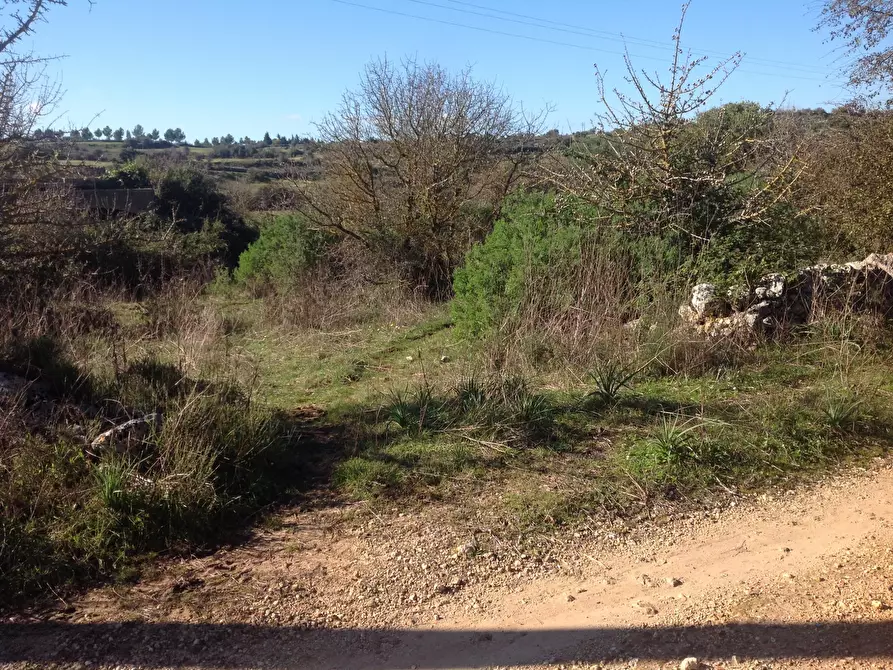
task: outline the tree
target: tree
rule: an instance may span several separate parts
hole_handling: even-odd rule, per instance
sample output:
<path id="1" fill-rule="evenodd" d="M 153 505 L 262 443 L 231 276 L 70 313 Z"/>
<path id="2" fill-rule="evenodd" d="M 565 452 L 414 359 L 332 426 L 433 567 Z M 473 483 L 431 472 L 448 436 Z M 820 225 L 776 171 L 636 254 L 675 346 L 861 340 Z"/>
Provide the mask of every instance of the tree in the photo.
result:
<path id="1" fill-rule="evenodd" d="M 717 91 L 741 63 L 740 52 L 708 68 L 705 58 L 694 58 L 681 47 L 681 34 L 688 6 L 686 2 L 673 39 L 675 48 L 666 78 L 637 69 L 627 51 L 625 79 L 631 92 L 609 89 L 604 72 L 595 67 L 601 107 L 596 134 L 574 144 L 570 153 L 548 166 L 552 183 L 560 190 L 595 206 L 595 223 L 622 228 L 635 235 L 673 235 L 692 251 L 704 248 L 714 234 L 732 229 L 755 228 L 769 224 L 776 206 L 788 196 L 801 171 L 793 151 L 771 133 L 775 117 L 772 110 L 749 102 L 707 110 Z"/>
<path id="2" fill-rule="evenodd" d="M 210 147 L 211 145 L 211 143 L 207 137 L 201 142 L 201 146 L 206 147 Z"/>
<path id="3" fill-rule="evenodd" d="M 185 142 L 186 138 L 186 135 L 182 129 L 178 127 L 174 131 L 175 142 Z"/>
<path id="4" fill-rule="evenodd" d="M 518 186 L 526 168 L 538 155 L 530 150 L 544 114 L 527 117 L 499 87 L 474 80 L 469 69 L 453 75 L 434 63 L 421 64 L 410 58 L 397 65 L 383 59 L 367 64 L 358 89 L 344 93 L 340 107 L 316 126 L 322 141 L 329 144 L 325 183 L 298 176 L 292 180 L 301 193 L 300 210 L 313 222 L 357 242 L 376 257 L 375 261 L 397 268 L 404 279 L 433 298 L 444 299 L 451 293 L 452 274 L 469 247 L 488 233 L 508 192 Z"/>
<path id="5" fill-rule="evenodd" d="M 145 131 L 142 125 L 138 124 L 133 128 L 132 134 L 133 138 L 137 140 L 141 140 L 145 138 Z"/>
<path id="6" fill-rule="evenodd" d="M 41 142 L 36 143 L 29 139 L 44 118 L 53 117 L 60 95 L 59 87 L 46 76 L 47 60 L 29 51 L 29 39 L 53 8 L 66 5 L 66 0 L 1 0 L 0 5 L 0 136 L 0 234 L 0 273 L 21 282 L 15 261 L 59 253 L 72 242 L 70 233 L 76 217 L 70 210 L 66 187 L 58 177 L 63 167 L 54 157 L 56 150 L 50 143 L 61 142 L 61 137 L 47 129 Z M 0 296 L 6 297 L 12 294 L 4 288 L 0 290 Z M 80 136 L 79 131 L 72 131 L 70 137 Z"/>
<path id="7" fill-rule="evenodd" d="M 130 141 L 134 138 L 133 137 L 131 130 L 127 130 L 126 133 L 126 140 L 128 141 Z"/>
<path id="8" fill-rule="evenodd" d="M 103 129 L 101 128 L 97 128 L 97 129 L 93 131 L 93 135 L 97 140 L 101 138 L 103 134 Z"/>
<path id="9" fill-rule="evenodd" d="M 153 141 L 158 141 L 161 137 L 160 133 L 158 129 L 154 129 L 149 133 L 148 137 Z"/>
<path id="10" fill-rule="evenodd" d="M 225 145 L 229 146 L 234 144 L 235 140 L 232 134 L 226 134 L 221 140 L 221 142 Z"/>
<path id="11" fill-rule="evenodd" d="M 875 88 L 870 94 L 878 94 L 880 89 L 893 87 L 893 46 L 886 42 L 893 29 L 893 0 L 823 0 L 821 19 L 817 28 L 829 30 L 831 41 L 841 43 L 846 56 L 844 70 L 852 86 Z"/>
<path id="12" fill-rule="evenodd" d="M 107 125 L 101 131 L 106 140 L 111 140 L 112 137 L 114 132 L 112 128 L 111 127 Z"/>
<path id="13" fill-rule="evenodd" d="M 269 133 L 270 132 L 265 132 L 264 136 L 263 137 L 263 143 L 268 146 L 272 145 L 273 141 Z"/>
<path id="14" fill-rule="evenodd" d="M 168 128 L 164 133 L 164 139 L 169 142 L 173 142 L 176 141 L 176 137 L 174 129 Z"/>
<path id="15" fill-rule="evenodd" d="M 82 140 L 88 141 L 92 139 L 93 135 L 92 131 L 89 128 L 85 127 L 81 129 L 80 134 Z"/>
<path id="16" fill-rule="evenodd" d="M 122 141 L 122 140 L 124 136 L 124 129 L 122 128 L 118 128 L 113 132 L 113 136 L 115 141 Z"/>
<path id="17" fill-rule="evenodd" d="M 215 137 L 212 138 L 211 143 L 212 146 L 219 146 L 221 142 L 219 138 L 215 136 Z"/>

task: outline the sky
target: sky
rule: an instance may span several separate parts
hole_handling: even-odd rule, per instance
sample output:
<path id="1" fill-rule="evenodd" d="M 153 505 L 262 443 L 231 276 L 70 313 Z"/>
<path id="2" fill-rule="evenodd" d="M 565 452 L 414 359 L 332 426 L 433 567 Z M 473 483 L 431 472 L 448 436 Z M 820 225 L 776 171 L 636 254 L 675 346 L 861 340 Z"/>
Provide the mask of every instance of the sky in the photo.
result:
<path id="1" fill-rule="evenodd" d="M 671 55 L 669 44 L 680 14 L 681 0 L 222 0 L 94 0 L 70 0 L 67 7 L 54 8 L 29 41 L 37 53 L 61 57 L 49 66 L 65 92 L 53 127 L 110 127 L 182 128 L 190 139 L 218 136 L 313 135 L 315 123 L 336 108 L 345 89 L 356 87 L 363 65 L 382 55 L 396 60 L 409 54 L 456 71 L 470 65 L 476 78 L 497 83 L 528 109 L 553 108 L 548 125 L 566 132 L 590 128 L 598 105 L 593 64 L 606 71 L 609 83 L 622 86 L 624 41 L 638 67 L 665 72 Z M 717 95 L 716 102 L 751 100 L 802 107 L 833 106 L 847 100 L 838 71 L 839 57 L 822 35 L 811 30 L 817 21 L 815 0 L 692 0 L 682 35 L 685 47 L 717 59 L 741 50 L 745 61 Z"/>

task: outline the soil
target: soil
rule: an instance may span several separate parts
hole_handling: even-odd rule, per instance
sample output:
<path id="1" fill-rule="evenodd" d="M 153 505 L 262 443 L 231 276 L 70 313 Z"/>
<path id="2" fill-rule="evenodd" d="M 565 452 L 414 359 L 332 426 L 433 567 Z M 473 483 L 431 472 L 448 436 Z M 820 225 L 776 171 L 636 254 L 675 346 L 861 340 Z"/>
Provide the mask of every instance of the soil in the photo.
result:
<path id="1" fill-rule="evenodd" d="M 7 615 L 0 625 L 0 667 L 119 668 L 768 668 L 893 667 L 893 470 L 890 462 L 878 461 L 870 469 L 851 472 L 800 490 L 729 499 L 720 509 L 679 511 L 634 525 L 618 520 L 514 538 L 480 513 L 433 504 L 410 511 L 370 509 L 361 504 L 285 512 L 248 542 L 206 556 L 166 561 L 134 585 L 102 587 L 48 609 Z"/>

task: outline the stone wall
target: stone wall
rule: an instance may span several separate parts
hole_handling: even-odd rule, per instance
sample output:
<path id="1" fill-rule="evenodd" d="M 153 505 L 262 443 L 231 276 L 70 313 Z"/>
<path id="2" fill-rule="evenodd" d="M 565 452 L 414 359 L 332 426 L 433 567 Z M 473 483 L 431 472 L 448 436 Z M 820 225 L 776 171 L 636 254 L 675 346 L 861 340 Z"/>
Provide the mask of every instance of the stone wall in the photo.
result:
<path id="1" fill-rule="evenodd" d="M 780 327 L 808 323 L 829 310 L 841 312 L 876 314 L 886 318 L 893 317 L 893 253 L 887 254 L 871 254 L 865 260 L 841 265 L 820 264 L 802 269 L 793 278 L 773 273 L 764 277 L 751 289 L 734 287 L 725 291 L 713 284 L 703 283 L 693 287 L 689 302 L 680 307 L 679 312 L 685 323 L 713 338 L 736 334 L 773 333 Z"/>

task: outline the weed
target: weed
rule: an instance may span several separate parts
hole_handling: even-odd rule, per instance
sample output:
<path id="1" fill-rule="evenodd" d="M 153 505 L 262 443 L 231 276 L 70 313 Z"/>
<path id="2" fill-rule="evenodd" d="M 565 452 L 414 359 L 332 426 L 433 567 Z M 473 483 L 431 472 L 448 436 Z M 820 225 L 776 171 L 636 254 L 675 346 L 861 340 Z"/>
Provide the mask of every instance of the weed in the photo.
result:
<path id="1" fill-rule="evenodd" d="M 370 458 L 361 458 L 357 457 L 343 462 L 336 469 L 333 476 L 333 483 L 353 497 L 360 499 L 369 499 L 379 496 L 398 485 L 402 479 L 402 473 L 396 464 Z"/>
<path id="2" fill-rule="evenodd" d="M 822 410 L 826 424 L 831 430 L 839 432 L 847 432 L 852 431 L 857 421 L 862 401 L 852 395 L 840 396 L 829 395 L 825 406 Z"/>
<path id="3" fill-rule="evenodd" d="M 401 430 L 417 435 L 430 428 L 435 426 L 440 416 L 439 405 L 430 386 L 425 383 L 412 390 L 390 392 L 387 410 L 388 423 L 396 426 Z"/>
<path id="4" fill-rule="evenodd" d="M 454 391 L 461 411 L 467 415 L 473 415 L 482 409 L 488 401 L 489 395 L 487 385 L 475 376 L 471 376 L 461 379 L 456 385 Z"/>
<path id="5" fill-rule="evenodd" d="M 695 461 L 700 460 L 700 452 L 694 439 L 694 431 L 702 431 L 708 423 L 694 418 L 683 419 L 678 414 L 671 417 L 663 417 L 660 425 L 650 440 L 651 452 L 657 463 L 670 466 L 678 466 L 690 459 Z"/>
<path id="6" fill-rule="evenodd" d="M 590 373 L 589 378 L 594 384 L 594 388 L 586 397 L 597 399 L 602 405 L 615 405 L 624 389 L 628 389 L 633 378 L 640 373 L 641 369 L 630 371 L 615 361 L 609 361 L 597 367 Z"/>

